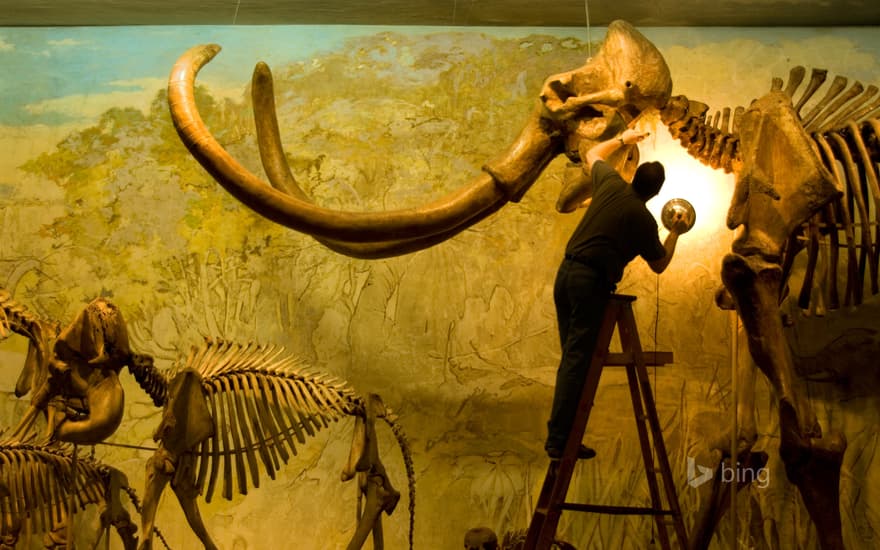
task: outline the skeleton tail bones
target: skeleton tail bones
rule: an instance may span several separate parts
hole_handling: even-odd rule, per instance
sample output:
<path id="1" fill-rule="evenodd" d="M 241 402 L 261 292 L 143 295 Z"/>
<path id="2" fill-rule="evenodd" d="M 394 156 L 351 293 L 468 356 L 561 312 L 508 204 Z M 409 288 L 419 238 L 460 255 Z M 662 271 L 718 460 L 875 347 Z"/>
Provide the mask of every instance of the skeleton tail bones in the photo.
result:
<path id="1" fill-rule="evenodd" d="M 412 459 L 412 452 L 407 438 L 400 425 L 397 421 L 398 418 L 389 407 L 381 417 L 390 428 L 401 450 L 407 475 L 408 484 L 408 506 L 409 518 L 408 537 L 410 550 L 412 550 L 412 544 L 414 533 L 415 503 L 415 474 L 414 465 Z"/>
<path id="2" fill-rule="evenodd" d="M 149 533 L 164 485 L 170 481 L 192 529 L 208 549 L 216 548 L 206 530 L 195 502 L 199 494 L 209 503 L 218 485 L 224 498 L 231 499 L 235 488 L 239 494 L 247 494 L 251 483 L 255 489 L 260 486 L 260 469 L 272 478 L 307 439 L 344 416 L 356 416 L 355 443 L 343 479 L 350 479 L 356 471 L 380 482 L 379 512 L 391 513 L 399 498 L 385 474 L 372 433 L 372 418 L 383 418 L 391 427 L 404 455 L 410 491 L 410 546 L 412 542 L 414 479 L 410 450 L 394 415 L 377 399 L 360 397 L 345 383 L 328 375 L 309 372 L 296 358 L 284 353 L 284 348 L 208 340 L 204 345 L 192 349 L 187 359 L 172 368 L 163 418 L 154 436 L 161 444 L 147 465 L 147 490 L 144 498 L 143 531 Z M 372 530 L 359 525 L 355 538 L 364 537 Z M 147 538 L 140 549 L 152 548 Z"/>

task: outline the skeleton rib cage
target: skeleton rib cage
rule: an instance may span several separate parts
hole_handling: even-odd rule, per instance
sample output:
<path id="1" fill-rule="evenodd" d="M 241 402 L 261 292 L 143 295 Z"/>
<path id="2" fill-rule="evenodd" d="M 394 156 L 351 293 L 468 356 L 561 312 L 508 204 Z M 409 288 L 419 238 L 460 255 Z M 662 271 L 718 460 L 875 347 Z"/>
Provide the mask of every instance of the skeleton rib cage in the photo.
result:
<path id="1" fill-rule="evenodd" d="M 880 242 L 878 166 L 880 159 L 880 98 L 877 85 L 865 86 L 857 81 L 847 88 L 848 78 L 835 76 L 822 97 L 808 107 L 809 102 L 825 83 L 828 71 L 814 68 L 809 81 L 801 93 L 797 94 L 806 72 L 803 66 L 791 69 L 785 88 L 781 78 L 774 78 L 771 89 L 784 92 L 792 101 L 793 107 L 812 143 L 814 152 L 832 175 L 841 195 L 816 213 L 791 236 L 783 252 L 783 281 L 790 277 L 797 255 L 806 249 L 806 264 L 797 302 L 801 309 L 821 314 L 827 309 L 858 305 L 863 302 L 866 288 L 873 295 L 878 294 L 878 260 L 880 256 Z M 733 172 L 740 150 L 738 130 L 744 107 L 726 108 L 710 117 L 706 104 L 678 96 L 673 99 L 661 115 L 673 138 L 678 139 L 690 155 L 713 168 Z"/>
<path id="2" fill-rule="evenodd" d="M 81 510 L 92 504 L 103 504 L 107 496 L 111 467 L 84 457 L 73 458 L 69 448 L 5 442 L 0 442 L 0 536 L 17 535 L 22 522 L 29 521 L 32 534 L 50 531 L 66 520 L 69 502 L 73 499 L 76 509 Z"/>
<path id="3" fill-rule="evenodd" d="M 201 386 L 215 426 L 214 433 L 194 450 L 196 457 L 197 487 L 209 503 L 220 478 L 223 498 L 232 499 L 234 485 L 240 494 L 248 494 L 248 473 L 253 487 L 260 487 L 259 472 L 261 468 L 271 478 L 306 439 L 333 422 L 362 410 L 363 402 L 346 383 L 327 375 L 317 375 L 304 370 L 301 363 L 278 347 L 234 344 L 228 342 L 208 340 L 203 346 L 192 350 L 182 367 L 197 371 L 201 377 Z"/>
<path id="4" fill-rule="evenodd" d="M 247 494 L 250 482 L 254 488 L 260 487 L 260 469 L 274 480 L 276 472 L 297 452 L 297 444 L 303 444 L 323 428 L 345 416 L 366 416 L 365 401 L 345 382 L 327 374 L 313 372 L 281 347 L 232 343 L 227 341 L 207 339 L 202 346 L 193 347 L 186 360 L 172 368 L 167 376 L 169 388 L 176 373 L 188 368 L 199 373 L 202 391 L 214 425 L 213 433 L 190 451 L 196 459 L 191 472 L 178 469 L 177 474 L 195 475 L 195 487 L 208 503 L 219 484 L 223 498 L 231 500 L 235 487 L 239 494 Z M 392 410 L 386 408 L 381 418 L 390 427 L 402 453 L 407 475 L 410 545 L 413 537 L 415 505 L 415 474 L 409 444 Z"/>

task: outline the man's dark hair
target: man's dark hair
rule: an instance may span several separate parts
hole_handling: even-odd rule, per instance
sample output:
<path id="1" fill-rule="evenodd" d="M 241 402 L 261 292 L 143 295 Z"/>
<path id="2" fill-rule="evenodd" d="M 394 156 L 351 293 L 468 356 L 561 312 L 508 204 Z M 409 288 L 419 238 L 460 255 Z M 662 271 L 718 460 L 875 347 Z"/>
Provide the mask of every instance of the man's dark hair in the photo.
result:
<path id="1" fill-rule="evenodd" d="M 639 165 L 633 178 L 632 185 L 634 190 L 642 199 L 647 200 L 656 195 L 660 190 L 665 180 L 665 171 L 662 164 L 655 161 L 651 161 Z"/>

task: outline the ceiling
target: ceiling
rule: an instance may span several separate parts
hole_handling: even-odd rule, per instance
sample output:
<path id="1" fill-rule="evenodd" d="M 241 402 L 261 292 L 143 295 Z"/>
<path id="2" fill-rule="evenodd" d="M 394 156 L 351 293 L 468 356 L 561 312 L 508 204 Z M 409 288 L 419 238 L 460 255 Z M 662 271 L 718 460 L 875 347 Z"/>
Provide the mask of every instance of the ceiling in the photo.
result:
<path id="1" fill-rule="evenodd" d="M 204 25 L 323 24 L 465 26 L 545 26 L 550 27 L 585 26 L 588 12 L 591 25 L 600 27 L 615 19 L 624 19 L 637 26 L 804 26 L 813 27 L 858 25 L 865 26 L 880 26 L 880 3 L 876 0 L 591 0 L 558 0 L 546 4 L 539 0 L 182 0 L 3 0 L 4 7 L 0 12 L 0 26 Z"/>

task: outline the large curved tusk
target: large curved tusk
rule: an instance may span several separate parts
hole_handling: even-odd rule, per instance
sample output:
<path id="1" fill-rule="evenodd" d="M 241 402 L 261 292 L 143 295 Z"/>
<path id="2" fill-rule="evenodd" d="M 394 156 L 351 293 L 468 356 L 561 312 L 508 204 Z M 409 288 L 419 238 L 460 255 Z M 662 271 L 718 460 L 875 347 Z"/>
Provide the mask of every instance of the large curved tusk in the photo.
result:
<path id="1" fill-rule="evenodd" d="M 441 199 L 422 207 L 375 213 L 328 210 L 273 188 L 245 168 L 230 156 L 208 131 L 196 108 L 193 88 L 198 70 L 219 52 L 220 47 L 216 45 L 201 45 L 190 49 L 177 61 L 169 77 L 168 98 L 172 119 L 181 139 L 190 152 L 215 179 L 236 198 L 261 215 L 284 226 L 320 237 L 356 243 L 419 239 L 459 231 L 481 213 L 497 207 L 499 201 L 507 201 L 505 194 L 493 177 L 478 177 L 469 185 Z"/>
<path id="2" fill-rule="evenodd" d="M 269 181 L 275 189 L 301 200 L 313 203 L 311 199 L 301 188 L 289 168 L 281 141 L 274 98 L 274 86 L 270 69 L 265 63 L 259 62 L 255 68 L 252 80 L 252 99 L 255 123 L 262 165 Z M 476 214 L 465 222 L 446 231 L 422 237 L 374 242 L 353 242 L 314 236 L 317 241 L 334 251 L 352 257 L 367 259 L 377 259 L 405 254 L 431 247 L 448 239 L 500 209 L 508 200 L 500 195 L 499 200 Z M 488 181 L 477 185 L 490 185 L 492 181 Z M 492 178 L 487 174 L 482 174 L 482 178 Z"/>
<path id="3" fill-rule="evenodd" d="M 496 204 L 481 211 L 477 215 L 461 225 L 445 232 L 418 238 L 393 240 L 364 243 L 355 243 L 346 241 L 315 238 L 325 246 L 334 251 L 351 257 L 363 259 L 378 259 L 401 255 L 414 252 L 428 248 L 447 240 L 496 212 L 507 203 L 507 199 L 500 199 Z"/>
<path id="4" fill-rule="evenodd" d="M 273 187 L 298 199 L 312 203 L 311 199 L 302 189 L 296 181 L 287 162 L 281 140 L 274 97 L 274 85 L 271 71 L 266 63 L 260 62 L 255 67 L 252 78 L 252 88 L 251 92 L 258 146 L 263 167 L 269 180 Z"/>

